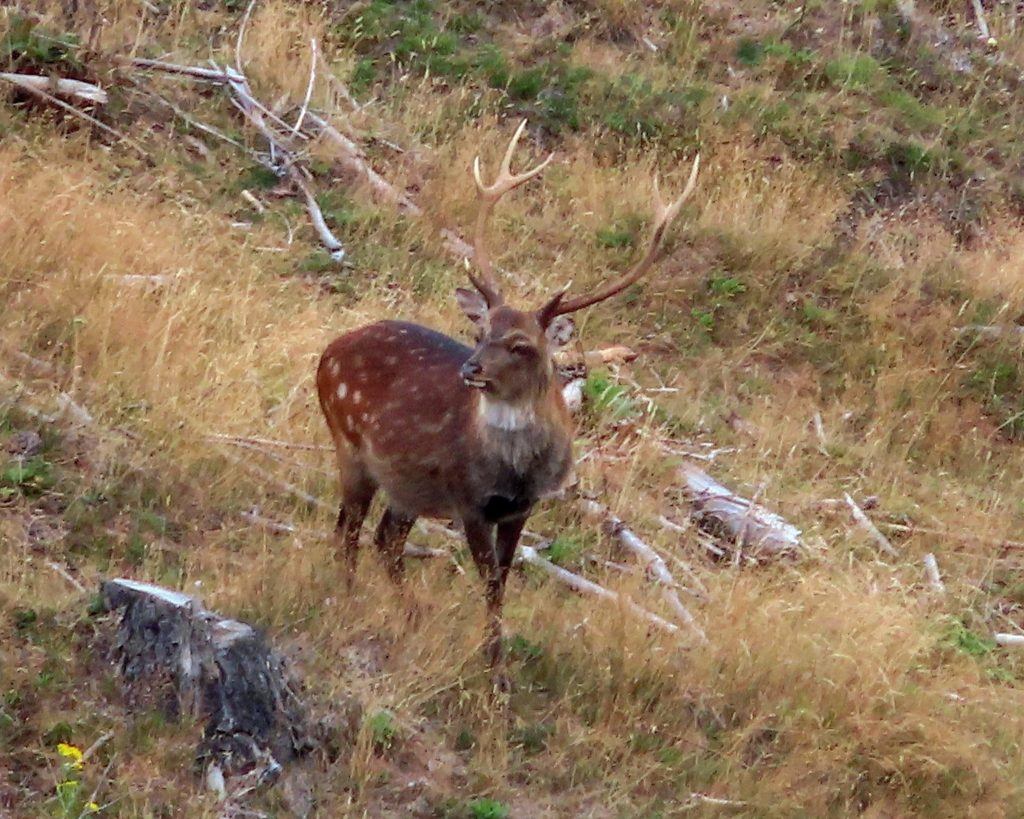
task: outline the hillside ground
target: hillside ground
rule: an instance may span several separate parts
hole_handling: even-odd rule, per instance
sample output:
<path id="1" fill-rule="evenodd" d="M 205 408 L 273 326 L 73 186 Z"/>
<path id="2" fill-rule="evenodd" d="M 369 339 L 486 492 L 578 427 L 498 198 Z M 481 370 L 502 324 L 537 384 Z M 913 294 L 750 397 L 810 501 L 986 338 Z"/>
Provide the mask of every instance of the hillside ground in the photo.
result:
<path id="1" fill-rule="evenodd" d="M 979 42 L 965 3 L 584 0 L 479 4 L 425 0 L 317 4 L 266 0 L 253 4 L 241 55 L 257 95 L 292 122 L 306 97 L 312 37 L 323 58 L 310 103 L 362 146 L 372 165 L 423 208 L 419 217 L 400 213 L 344 170 L 330 144 L 318 142 L 303 155 L 325 217 L 347 247 L 344 267 L 321 250 L 300 200 L 250 155 L 265 146 L 217 88 L 132 69 L 127 58 L 233 62 L 244 5 L 233 0 L 33 2 L 0 7 L 0 70 L 87 79 L 108 89 L 110 102 L 91 110 L 117 137 L 6 85 L 0 95 L 0 816 L 218 816 L 221 809 L 191 767 L 197 726 L 125 711 L 113 671 L 93 649 L 107 626 L 90 602 L 100 578 L 123 574 L 198 593 L 208 607 L 259 625 L 295 662 L 318 709 L 356 697 L 365 716 L 352 747 L 309 761 L 319 815 L 554 816 L 1003 816 L 1024 814 L 1024 659 L 994 643 L 994 632 L 1024 633 L 1023 282 L 1024 34 L 1013 3 L 988 9 L 995 45 Z M 627 344 L 641 355 L 629 367 L 591 373 L 576 446 L 581 492 L 606 502 L 658 550 L 692 564 L 703 593 L 684 597 L 709 637 L 707 646 L 683 645 L 603 601 L 576 596 L 530 568 L 512 577 L 505 614 L 514 693 L 496 704 L 481 657 L 483 595 L 463 547 L 421 531 L 412 540 L 450 550 L 454 560 L 410 560 L 411 590 L 427 614 L 410 627 L 379 565 L 367 553 L 353 594 L 343 594 L 329 539 L 337 480 L 312 385 L 317 356 L 334 335 L 368 321 L 397 316 L 469 338 L 451 292 L 465 280 L 438 233 L 471 225 L 476 203 L 468 169 L 477 151 L 493 162 L 520 117 L 531 121 L 521 161 L 557 152 L 546 175 L 502 204 L 494 229 L 511 301 L 532 305 L 570 278 L 583 291 L 627 265 L 644 242 L 652 174 L 677 190 L 697 149 L 703 175 L 655 273 L 624 295 L 577 316 L 581 349 Z M 689 516 L 675 466 L 657 441 L 715 457 L 702 465 L 719 480 L 800 526 L 806 548 L 796 560 L 715 560 L 694 526 L 682 534 L 659 521 Z M 569 503 L 550 502 L 531 521 L 553 560 L 668 616 L 644 578 L 606 565 L 632 563 Z M 899 554 L 888 558 L 849 516 L 844 492 L 864 506 Z M 250 809 L 284 816 L 294 801 L 280 787 L 251 797 Z M 216 435 L 312 444 L 312 449 L 241 448 Z M 930 587 L 921 558 L 935 555 L 946 591 Z M 112 733 L 80 767 L 58 745 L 87 748 Z M 283 535 L 252 524 L 251 509 L 294 530 Z M 285 481 L 324 501 L 313 509 L 280 489 Z M 63 394 L 89 413 L 60 412 Z M 212 124 L 238 147 L 195 126 Z"/>

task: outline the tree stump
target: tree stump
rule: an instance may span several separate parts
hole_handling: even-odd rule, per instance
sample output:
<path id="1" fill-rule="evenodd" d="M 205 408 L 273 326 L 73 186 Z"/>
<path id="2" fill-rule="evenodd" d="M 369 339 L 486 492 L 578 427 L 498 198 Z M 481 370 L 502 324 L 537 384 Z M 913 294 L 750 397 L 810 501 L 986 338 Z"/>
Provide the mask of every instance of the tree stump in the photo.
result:
<path id="1" fill-rule="evenodd" d="M 270 648 L 260 633 L 247 624 L 222 617 L 205 609 L 196 598 L 154 585 L 117 578 L 101 583 L 101 596 L 108 611 L 122 612 L 112 649 L 122 677 L 127 701 L 132 705 L 159 708 L 171 718 L 189 716 L 204 721 L 204 733 L 197 754 L 197 761 L 206 771 L 207 781 L 223 781 L 223 776 L 253 773 L 260 782 L 273 782 L 282 771 L 282 766 L 309 753 L 317 744 L 310 731 L 306 710 L 287 675 L 284 659 Z"/>

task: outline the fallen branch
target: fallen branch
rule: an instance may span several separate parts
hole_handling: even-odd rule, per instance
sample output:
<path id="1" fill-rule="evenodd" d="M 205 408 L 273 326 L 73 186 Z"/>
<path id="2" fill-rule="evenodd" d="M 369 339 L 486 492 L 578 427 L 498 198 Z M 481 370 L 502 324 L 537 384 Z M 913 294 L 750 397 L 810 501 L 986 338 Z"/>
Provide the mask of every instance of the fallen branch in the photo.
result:
<path id="1" fill-rule="evenodd" d="M 108 95 L 103 89 L 94 84 L 78 80 L 27 74 L 0 72 L 0 78 L 27 90 L 32 89 L 47 91 L 53 94 L 103 105 L 108 102 Z"/>
<path id="2" fill-rule="evenodd" d="M 1024 549 L 1024 542 L 949 530 L 936 527 L 929 527 L 896 523 L 885 521 L 879 521 L 877 525 L 894 531 L 910 534 L 923 534 L 948 538 L 962 542 L 987 544 L 1007 548 Z"/>
<path id="3" fill-rule="evenodd" d="M 627 597 L 600 586 L 541 557 L 534 548 L 521 543 L 518 550 L 521 561 L 536 567 L 578 592 L 598 597 L 623 606 L 636 616 L 672 634 L 678 634 L 679 630 L 678 626 L 643 608 Z"/>
<path id="4" fill-rule="evenodd" d="M 754 553 L 789 554 L 801 549 L 800 530 L 775 513 L 752 501 L 737 495 L 694 465 L 686 464 L 679 471 L 692 507 L 692 515 L 702 527 L 723 531 L 735 543 L 742 549 L 748 548 Z"/>
<path id="5" fill-rule="evenodd" d="M 676 591 L 677 584 L 660 555 L 633 532 L 625 523 L 602 504 L 589 500 L 580 500 L 580 507 L 586 515 L 598 520 L 607 535 L 616 539 L 621 545 L 640 559 L 647 575 L 660 585 L 662 598 L 677 618 L 691 629 L 702 643 L 708 642 L 706 635 L 689 610 L 682 604 Z"/>
<path id="6" fill-rule="evenodd" d="M 148 153 L 139 143 L 89 114 L 65 102 L 42 88 L 18 78 L 22 75 L 7 74 L 1 77 L 14 85 L 35 95 L 66 111 L 76 117 L 109 134 L 118 140 L 128 145 L 144 157 L 148 159 Z"/>
<path id="7" fill-rule="evenodd" d="M 936 559 L 933 553 L 929 553 L 924 556 L 923 561 L 927 577 L 932 588 L 941 595 L 945 592 L 945 587 L 941 577 Z"/>
<path id="8" fill-rule="evenodd" d="M 866 514 L 856 503 L 848 493 L 844 493 L 844 498 L 846 503 L 849 508 L 854 519 L 871 537 L 881 551 L 893 557 L 898 557 L 899 554 L 889 541 L 874 524 Z"/>
<path id="9" fill-rule="evenodd" d="M 252 436 L 241 436 L 217 433 L 210 433 L 204 436 L 207 440 L 239 445 L 246 445 L 309 451 L 334 451 L 333 446 L 320 445 L 298 442 L 291 442 Z"/>
<path id="10" fill-rule="evenodd" d="M 66 581 L 79 593 L 85 593 L 86 589 L 64 566 L 54 561 L 47 561 L 46 565 Z"/>
<path id="11" fill-rule="evenodd" d="M 312 41 L 313 55 L 310 86 L 307 92 L 307 98 L 295 126 L 289 126 L 256 98 L 242 69 L 241 50 L 247 16 L 240 27 L 236 52 L 236 66 L 206 68 L 178 65 L 161 61 L 136 58 L 131 60 L 133 67 L 192 77 L 211 82 L 227 88 L 232 103 L 242 115 L 269 143 L 271 154 L 270 168 L 280 176 L 287 177 L 301 194 L 318 238 L 333 260 L 339 264 L 345 259 L 345 251 L 341 242 L 330 229 L 308 183 L 306 173 L 299 163 L 298 156 L 284 144 L 285 136 L 276 133 L 267 121 L 282 129 L 292 139 L 307 139 L 301 128 L 315 80 L 316 42 Z M 221 138 L 225 137 L 210 126 L 203 129 Z"/>
<path id="12" fill-rule="evenodd" d="M 996 633 L 994 637 L 996 644 L 1003 647 L 1024 648 L 1024 635 L 1007 633 Z"/>
<path id="13" fill-rule="evenodd" d="M 978 26 L 980 38 L 986 42 L 994 45 L 996 43 L 991 36 L 985 15 L 981 0 L 971 0 L 971 3 L 975 18 L 976 25 Z"/>

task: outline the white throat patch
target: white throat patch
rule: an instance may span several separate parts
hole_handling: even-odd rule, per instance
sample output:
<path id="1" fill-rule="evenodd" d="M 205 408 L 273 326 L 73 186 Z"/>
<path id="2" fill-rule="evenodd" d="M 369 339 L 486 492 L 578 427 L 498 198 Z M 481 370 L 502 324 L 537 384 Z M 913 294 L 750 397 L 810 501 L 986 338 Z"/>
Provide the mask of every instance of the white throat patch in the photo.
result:
<path id="1" fill-rule="evenodd" d="M 479 407 L 479 415 L 482 421 L 486 426 L 506 431 L 513 431 L 522 429 L 533 423 L 536 417 L 533 408 L 529 405 L 516 405 L 503 402 L 490 400 L 485 396 L 481 396 Z"/>

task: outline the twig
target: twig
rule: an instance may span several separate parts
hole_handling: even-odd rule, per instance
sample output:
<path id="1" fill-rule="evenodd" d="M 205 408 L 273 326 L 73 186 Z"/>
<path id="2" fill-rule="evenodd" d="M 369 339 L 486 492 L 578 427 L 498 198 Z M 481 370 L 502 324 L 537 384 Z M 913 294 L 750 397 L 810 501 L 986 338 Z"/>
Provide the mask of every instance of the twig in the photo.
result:
<path id="1" fill-rule="evenodd" d="M 148 152 L 137 142 L 119 131 L 42 89 L 18 79 L 14 79 L 17 75 L 5 75 L 1 78 L 57 106 L 71 114 L 87 122 L 128 145 L 144 157 L 148 158 Z"/>
<path id="2" fill-rule="evenodd" d="M 82 763 L 86 761 L 116 735 L 111 731 L 104 733 L 93 742 L 83 753 L 81 759 Z"/>
<path id="3" fill-rule="evenodd" d="M 534 548 L 520 543 L 519 552 L 522 561 L 534 566 L 576 591 L 595 596 L 624 606 L 634 615 L 672 634 L 678 634 L 680 627 L 640 606 L 626 596 L 616 593 L 563 568 L 541 557 Z"/>
<path id="4" fill-rule="evenodd" d="M 329 511 L 335 511 L 331 505 L 317 498 L 294 484 L 279 478 L 261 467 L 237 456 L 225 451 L 224 456 L 267 483 L 276 487 L 283 492 L 291 495 L 312 507 Z"/>
<path id="5" fill-rule="evenodd" d="M 846 503 L 849 508 L 854 519 L 871 537 L 881 551 L 893 557 L 898 557 L 899 554 L 889 541 L 874 524 L 848 493 L 844 493 L 844 498 Z"/>
<path id="6" fill-rule="evenodd" d="M 334 447 L 323 445 L 317 445 L 308 443 L 283 441 L 252 436 L 240 436 L 217 433 L 210 433 L 204 436 L 207 440 L 224 442 L 231 444 L 235 443 L 286 449 L 310 451 L 334 451 Z"/>
<path id="7" fill-rule="evenodd" d="M 691 629 L 702 643 L 708 642 L 706 635 L 692 614 L 681 602 L 675 589 L 676 583 L 662 558 L 620 519 L 602 504 L 589 500 L 581 500 L 580 506 L 584 513 L 599 520 L 603 528 L 608 535 L 617 539 L 619 543 L 641 560 L 648 575 L 661 586 L 662 598 L 678 619 Z"/>
<path id="8" fill-rule="evenodd" d="M 45 76 L 15 73 L 0 72 L 0 78 L 26 89 L 30 86 L 38 90 L 49 91 L 57 95 L 66 96 L 102 105 L 108 103 L 108 94 L 97 85 L 73 79 L 53 78 Z"/>
<path id="9" fill-rule="evenodd" d="M 993 636 L 998 646 L 1018 648 L 1024 647 L 1024 635 L 1019 634 L 1001 633 L 997 633 Z"/>
<path id="10" fill-rule="evenodd" d="M 47 560 L 46 565 L 51 569 L 58 574 L 71 585 L 80 593 L 86 593 L 86 589 L 74 576 L 69 573 L 67 569 L 57 562 Z"/>
<path id="11" fill-rule="evenodd" d="M 316 200 L 314 195 L 296 165 L 288 165 L 288 175 L 302 194 L 314 228 L 317 233 L 321 243 L 327 250 L 332 260 L 340 263 L 344 260 L 346 253 L 343 246 L 330 229 Z"/>
<path id="12" fill-rule="evenodd" d="M 1024 549 L 1024 541 L 1018 541 L 955 531 L 933 527 L 928 527 L 895 523 L 886 521 L 879 521 L 877 525 L 895 531 L 904 532 L 910 534 L 925 534 L 949 538 L 963 542 L 988 544 L 1008 548 Z"/>
<path id="13" fill-rule="evenodd" d="M 941 594 L 945 592 L 945 587 L 941 577 L 935 556 L 931 553 L 928 553 L 924 556 L 923 561 L 927 577 L 932 588 L 937 592 Z"/>
<path id="14" fill-rule="evenodd" d="M 990 31 L 985 16 L 984 10 L 980 0 L 971 0 L 971 3 L 975 17 L 975 21 L 979 30 L 980 38 L 988 42 L 992 41 Z"/>
<path id="15" fill-rule="evenodd" d="M 303 103 L 298 117 L 292 131 L 293 136 L 297 136 L 301 128 L 309 107 L 316 80 L 316 72 L 318 53 L 317 42 L 315 38 L 311 38 L 311 52 L 310 75 Z"/>
<path id="16" fill-rule="evenodd" d="M 291 524 L 279 522 L 262 516 L 258 507 L 254 507 L 240 515 L 243 520 L 251 525 L 261 527 L 274 534 L 291 534 L 297 531 L 296 527 Z"/>

